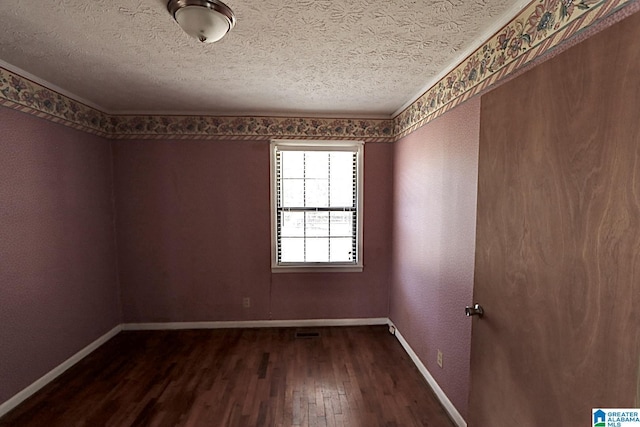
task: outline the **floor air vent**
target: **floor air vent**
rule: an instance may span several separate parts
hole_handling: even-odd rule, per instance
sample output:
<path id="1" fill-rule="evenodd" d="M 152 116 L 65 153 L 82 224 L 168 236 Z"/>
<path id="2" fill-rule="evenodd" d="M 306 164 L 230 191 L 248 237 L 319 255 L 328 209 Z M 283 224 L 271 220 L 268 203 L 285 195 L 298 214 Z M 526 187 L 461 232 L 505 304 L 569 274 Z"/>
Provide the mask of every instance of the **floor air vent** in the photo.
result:
<path id="1" fill-rule="evenodd" d="M 296 331 L 295 334 L 295 338 L 298 339 L 303 339 L 316 338 L 320 337 L 320 333 L 316 331 Z"/>

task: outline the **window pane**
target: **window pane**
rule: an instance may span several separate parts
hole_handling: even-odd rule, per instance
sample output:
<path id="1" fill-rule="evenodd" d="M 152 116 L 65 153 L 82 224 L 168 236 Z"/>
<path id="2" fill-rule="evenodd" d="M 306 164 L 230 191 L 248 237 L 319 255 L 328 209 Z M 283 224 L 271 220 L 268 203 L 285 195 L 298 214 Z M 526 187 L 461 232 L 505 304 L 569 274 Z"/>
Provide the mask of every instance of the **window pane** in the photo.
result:
<path id="1" fill-rule="evenodd" d="M 345 181 L 348 180 L 352 180 L 353 174 L 353 166 L 354 160 L 353 158 L 354 154 L 347 152 L 336 152 L 331 154 L 331 178 Z"/>
<path id="2" fill-rule="evenodd" d="M 337 207 L 353 206 L 354 189 L 353 180 L 353 153 L 345 152 L 334 152 L 331 156 L 331 175 L 330 179 L 331 193 L 330 206 Z"/>
<path id="3" fill-rule="evenodd" d="M 331 156 L 330 160 L 331 164 L 332 174 L 337 173 L 345 173 L 345 171 L 349 171 L 348 175 L 353 168 L 354 159 L 353 159 L 355 154 L 353 152 L 343 151 L 330 152 Z"/>
<path id="4" fill-rule="evenodd" d="M 332 178 L 330 185 L 331 185 L 330 207 L 352 207 L 354 204 L 353 197 L 354 199 L 354 194 L 353 183 L 351 179 L 345 181 L 343 180 L 337 180 Z"/>
<path id="5" fill-rule="evenodd" d="M 282 237 L 304 237 L 304 212 L 281 212 L 281 218 L 282 221 L 281 226 L 281 233 Z"/>
<path id="6" fill-rule="evenodd" d="M 304 262 L 304 238 L 281 238 L 281 262 Z"/>
<path id="7" fill-rule="evenodd" d="M 329 200 L 329 195 L 328 180 L 324 179 L 306 179 L 306 207 L 327 207 Z"/>
<path id="8" fill-rule="evenodd" d="M 280 151 L 281 171 L 281 178 L 304 178 L 304 167 L 303 169 L 304 161 L 304 152 L 292 151 Z"/>
<path id="9" fill-rule="evenodd" d="M 290 207 L 300 207 L 304 206 L 304 181 L 299 179 L 282 179 L 281 193 L 282 195 L 281 206 Z"/>
<path id="10" fill-rule="evenodd" d="M 341 237 L 347 237 L 353 235 L 353 212 L 330 212 L 330 236 Z"/>
<path id="11" fill-rule="evenodd" d="M 330 262 L 349 262 L 353 261 L 353 256 L 352 251 L 353 251 L 351 238 L 331 238 L 331 242 Z"/>
<path id="12" fill-rule="evenodd" d="M 327 237 L 329 234 L 329 212 L 307 212 L 306 215 L 307 236 L 322 236 Z"/>
<path id="13" fill-rule="evenodd" d="M 306 151 L 305 154 L 305 158 L 306 178 L 328 178 L 328 169 L 329 153 L 320 151 Z"/>
<path id="14" fill-rule="evenodd" d="M 306 239 L 307 243 L 306 260 L 308 262 L 329 262 L 329 238 L 310 238 Z"/>

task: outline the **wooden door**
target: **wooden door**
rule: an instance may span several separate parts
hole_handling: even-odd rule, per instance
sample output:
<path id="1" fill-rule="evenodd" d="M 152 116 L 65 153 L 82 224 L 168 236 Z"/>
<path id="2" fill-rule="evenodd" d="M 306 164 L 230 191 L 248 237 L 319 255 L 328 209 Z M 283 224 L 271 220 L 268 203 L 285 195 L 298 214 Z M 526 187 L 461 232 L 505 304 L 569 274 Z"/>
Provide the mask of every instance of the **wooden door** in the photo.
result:
<path id="1" fill-rule="evenodd" d="M 484 306 L 485 318 L 472 320 L 470 427 L 588 426 L 592 407 L 637 407 L 640 363 L 640 128 L 640 14 L 636 14 L 482 97 L 480 143 L 477 235 L 474 301 Z"/>

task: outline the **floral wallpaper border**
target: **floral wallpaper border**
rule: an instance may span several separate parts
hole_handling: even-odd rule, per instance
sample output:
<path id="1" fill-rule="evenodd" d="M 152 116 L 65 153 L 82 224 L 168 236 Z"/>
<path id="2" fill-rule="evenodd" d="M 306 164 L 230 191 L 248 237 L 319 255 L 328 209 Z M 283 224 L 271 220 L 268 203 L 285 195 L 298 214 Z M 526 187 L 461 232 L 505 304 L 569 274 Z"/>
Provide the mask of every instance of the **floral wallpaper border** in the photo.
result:
<path id="1" fill-rule="evenodd" d="M 168 135 L 183 139 L 224 137 L 226 139 L 268 139 L 273 137 L 284 138 L 345 139 L 356 139 L 372 142 L 394 142 L 394 120 L 358 119 L 305 118 L 271 117 L 234 117 L 194 116 L 112 116 L 111 131 L 114 138 L 140 138 L 151 139 Z"/>
<path id="2" fill-rule="evenodd" d="M 84 131 L 105 136 L 110 134 L 107 128 L 108 122 L 106 114 L 30 80 L 0 67 L 0 105 L 25 112 Z"/>
<path id="3" fill-rule="evenodd" d="M 507 76 L 592 24 L 636 0 L 534 0 L 496 34 L 403 111 L 395 117 L 396 128 L 394 133 L 397 138 L 401 138 L 448 111 L 467 99 Z"/>
<path id="4" fill-rule="evenodd" d="M 322 118 L 200 116 L 170 115 L 110 115 L 59 93 L 10 71 L 0 67 L 0 105 L 19 110 L 84 131 L 115 139 L 157 139 L 161 138 L 196 139 L 219 139 L 256 140 L 273 138 L 357 139 L 369 142 L 392 142 L 408 134 L 507 76 L 587 27 L 636 0 L 534 0 L 497 33 L 460 64 L 393 119 L 356 119 Z"/>

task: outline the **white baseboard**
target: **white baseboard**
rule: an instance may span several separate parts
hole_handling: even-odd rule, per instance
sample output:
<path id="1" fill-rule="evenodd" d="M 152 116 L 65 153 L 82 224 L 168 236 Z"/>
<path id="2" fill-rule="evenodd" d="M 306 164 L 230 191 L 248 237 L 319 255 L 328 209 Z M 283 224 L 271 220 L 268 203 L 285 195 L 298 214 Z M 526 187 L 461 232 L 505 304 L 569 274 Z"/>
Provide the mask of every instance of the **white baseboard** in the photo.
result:
<path id="1" fill-rule="evenodd" d="M 458 427 L 467 427 L 467 423 L 427 369 L 425 366 L 395 326 L 389 319 L 389 324 L 395 328 L 395 335 L 420 372 L 431 387 L 439 400 L 451 418 Z"/>
<path id="2" fill-rule="evenodd" d="M 122 330 L 122 325 L 118 325 L 73 355 L 69 358 L 8 400 L 0 404 L 0 417 L 6 414 L 32 395 L 55 379 L 60 375 L 99 347 L 117 334 Z"/>
<path id="3" fill-rule="evenodd" d="M 294 320 L 267 320 L 245 321 L 219 321 L 185 322 L 151 323 L 126 323 L 122 325 L 124 330 L 128 331 L 151 330 L 169 330 L 192 329 L 213 329 L 236 328 L 256 328 L 279 327 L 314 327 L 337 326 L 354 326 L 385 325 L 389 323 L 389 318 L 356 318 L 354 319 L 316 319 Z"/>

